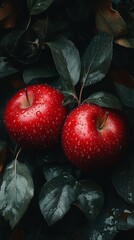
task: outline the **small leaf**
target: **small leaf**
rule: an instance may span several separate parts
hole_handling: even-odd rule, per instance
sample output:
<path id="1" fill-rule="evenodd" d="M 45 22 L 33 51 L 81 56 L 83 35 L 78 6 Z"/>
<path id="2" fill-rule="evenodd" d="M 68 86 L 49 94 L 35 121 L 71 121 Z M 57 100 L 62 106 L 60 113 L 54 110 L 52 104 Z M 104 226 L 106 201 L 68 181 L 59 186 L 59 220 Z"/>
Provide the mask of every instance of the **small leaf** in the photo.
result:
<path id="1" fill-rule="evenodd" d="M 64 79 L 67 85 L 69 85 L 71 90 L 73 89 L 73 86 L 75 86 L 79 80 L 81 67 L 80 58 L 79 53 L 75 46 L 71 41 L 66 38 L 62 36 L 58 38 L 55 41 L 47 43 L 51 49 L 54 61 L 58 72 L 61 77 L 62 78 Z"/>
<path id="2" fill-rule="evenodd" d="M 59 176 L 54 178 L 53 178 L 43 186 L 43 187 L 40 194 L 40 198 L 39 205 L 40 203 L 40 208 L 44 217 L 49 225 L 51 225 L 53 224 L 59 220 L 66 214 L 69 209 L 71 204 L 75 201 L 77 196 L 76 192 L 76 183 L 73 177 L 70 175 L 66 173 L 64 173 Z"/>
<path id="3" fill-rule="evenodd" d="M 31 67 L 29 68 L 25 70 L 24 69 L 23 76 L 24 81 L 26 84 L 35 79 L 40 78 L 49 78 L 57 76 L 57 72 L 53 69 L 49 68 L 37 67 Z"/>
<path id="4" fill-rule="evenodd" d="M 103 194 L 100 188 L 97 184 L 92 181 L 88 180 L 83 180 L 79 182 L 80 192 L 78 196 L 78 199 L 76 203 L 81 209 L 89 220 L 92 221 L 97 217 L 99 213 L 102 208 L 104 200 Z"/>
<path id="5" fill-rule="evenodd" d="M 103 79 L 106 75 L 108 71 L 111 64 L 113 52 L 113 39 L 109 34 L 105 33 L 98 33 L 93 39 L 87 49 L 82 59 L 81 81 L 85 87 L 89 85 L 91 85 Z"/>
<path id="6" fill-rule="evenodd" d="M 128 160 L 130 161 L 127 160 L 127 163 L 118 166 L 115 170 L 112 176 L 112 181 L 117 192 L 125 201 L 131 204 L 134 204 L 134 164 L 133 159 L 134 161 L 134 156 L 130 156 L 132 157 Z"/>
<path id="7" fill-rule="evenodd" d="M 98 30 L 102 32 L 106 32 L 110 34 L 114 37 L 117 37 L 126 34 L 127 30 L 127 26 L 125 22 L 121 16 L 118 11 L 114 10 L 112 7 L 111 1 L 109 0 L 100 0 L 97 6 L 96 17 L 96 26 Z"/>
<path id="8" fill-rule="evenodd" d="M 6 168 L 3 178 L 3 180 L 0 191 L 0 211 L 4 218 L 9 221 L 12 228 L 16 227 L 15 226 L 19 221 L 27 209 L 29 203 L 33 196 L 34 192 L 34 188 L 33 181 L 30 174 L 29 169 L 23 164 L 17 161 L 12 161 Z"/>
<path id="9" fill-rule="evenodd" d="M 27 0 L 28 6 L 29 12 L 30 10 L 31 15 L 36 15 L 41 13 L 48 9 L 53 2 L 55 0 Z"/>
<path id="10" fill-rule="evenodd" d="M 91 95 L 90 96 L 89 98 L 84 101 L 84 102 L 96 104 L 102 107 L 110 108 L 120 110 L 122 110 L 122 106 L 119 100 L 113 95 L 109 93 L 105 92 L 97 92 Z"/>
<path id="11" fill-rule="evenodd" d="M 0 78 L 2 78 L 8 76 L 17 72 L 18 72 L 18 70 L 11 66 L 6 57 L 0 57 Z"/>

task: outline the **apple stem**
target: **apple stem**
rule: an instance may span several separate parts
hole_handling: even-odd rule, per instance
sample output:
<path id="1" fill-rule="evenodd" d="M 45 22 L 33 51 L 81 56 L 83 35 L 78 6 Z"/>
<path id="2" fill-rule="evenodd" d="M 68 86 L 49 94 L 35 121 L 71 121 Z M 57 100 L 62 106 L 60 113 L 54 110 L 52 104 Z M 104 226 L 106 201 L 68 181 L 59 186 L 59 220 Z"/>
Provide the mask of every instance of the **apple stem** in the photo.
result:
<path id="1" fill-rule="evenodd" d="M 105 126 L 109 113 L 110 112 L 106 112 L 105 114 L 105 118 L 101 125 L 99 126 L 99 130 L 103 129 L 104 125 Z"/>
<path id="2" fill-rule="evenodd" d="M 30 106 L 30 102 L 28 96 L 27 88 L 23 89 L 25 90 L 26 97 L 28 104 L 28 106 Z"/>

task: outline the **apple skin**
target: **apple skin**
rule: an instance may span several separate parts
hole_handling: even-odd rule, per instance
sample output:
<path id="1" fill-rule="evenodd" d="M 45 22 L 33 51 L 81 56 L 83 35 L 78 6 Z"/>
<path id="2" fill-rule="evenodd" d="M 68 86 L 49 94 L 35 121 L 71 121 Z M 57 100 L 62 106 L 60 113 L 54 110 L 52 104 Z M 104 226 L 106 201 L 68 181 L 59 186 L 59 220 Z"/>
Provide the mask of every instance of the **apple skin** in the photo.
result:
<path id="1" fill-rule="evenodd" d="M 123 153 L 127 146 L 128 142 L 128 127 L 124 117 L 123 117 L 121 113 L 115 110 L 107 109 L 94 104 L 83 103 L 83 104 L 74 109 L 68 116 L 63 127 L 62 134 L 62 143 L 63 149 L 67 158 L 71 161 L 73 165 L 85 171 L 89 171 L 93 169 L 103 168 L 112 166 L 115 163 L 120 159 Z"/>
<path id="2" fill-rule="evenodd" d="M 7 131 L 9 134 L 10 138 L 20 146 L 23 147 L 33 147 L 39 149 L 48 149 L 54 146 L 59 140 L 61 136 L 61 132 L 67 113 L 67 108 L 62 106 L 62 102 L 65 96 L 58 90 L 48 85 L 44 84 L 35 84 L 30 86 L 29 85 L 26 89 L 22 89 L 13 96 L 9 101 L 5 109 L 4 116 L 4 121 Z"/>

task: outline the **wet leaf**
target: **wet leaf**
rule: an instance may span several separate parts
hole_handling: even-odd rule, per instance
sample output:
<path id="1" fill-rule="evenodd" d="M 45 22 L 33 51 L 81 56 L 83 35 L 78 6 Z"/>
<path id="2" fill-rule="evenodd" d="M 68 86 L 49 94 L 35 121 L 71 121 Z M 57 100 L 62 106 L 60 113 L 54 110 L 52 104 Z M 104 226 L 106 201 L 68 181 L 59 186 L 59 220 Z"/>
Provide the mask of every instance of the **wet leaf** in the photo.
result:
<path id="1" fill-rule="evenodd" d="M 77 185 L 74 178 L 70 175 L 66 173 L 64 173 L 60 175 L 54 178 L 53 178 L 44 185 L 42 189 L 40 194 L 40 198 L 39 202 L 41 211 L 48 224 L 51 225 L 58 221 L 59 220 L 66 214 L 69 209 L 71 205 L 76 199 L 77 195 L 77 190 L 76 192 L 77 186 L 76 188 Z"/>
<path id="2" fill-rule="evenodd" d="M 111 64 L 113 52 L 113 39 L 109 34 L 105 33 L 99 33 L 94 37 L 86 50 L 84 55 L 82 59 L 81 81 L 81 82 L 85 87 L 93 84 L 103 79 L 106 75 L 108 71 Z"/>
<path id="3" fill-rule="evenodd" d="M 31 199 L 32 199 L 34 192 L 34 187 L 32 178 L 28 168 L 23 164 L 17 161 L 13 161 L 6 167 L 5 172 L 3 177 L 3 181 L 1 185 L 0 194 L 0 211 L 4 218 L 9 221 L 12 228 L 16 227 L 15 226 L 19 221 L 27 209 Z"/>
<path id="4" fill-rule="evenodd" d="M 53 58 L 58 72 L 60 76 L 70 88 L 71 91 L 73 88 L 73 86 L 75 86 L 79 80 L 80 75 L 81 65 L 79 53 L 75 46 L 71 41 L 64 37 L 60 37 L 55 40 L 55 41 L 47 43 L 49 46 L 52 52 Z"/>
<path id="5" fill-rule="evenodd" d="M 50 181 L 51 179 L 56 177 L 66 172 L 70 173 L 71 175 L 72 168 L 69 164 L 65 164 L 64 162 L 64 164 L 52 163 L 46 163 L 44 166 L 44 174 L 47 181 Z"/>
<path id="6" fill-rule="evenodd" d="M 100 0 L 97 5 L 96 20 L 96 26 L 98 30 L 102 32 L 106 32 L 110 34 L 114 37 L 117 37 L 126 34 L 127 30 L 127 26 L 125 22 L 121 16 L 118 11 L 117 11 L 112 8 L 111 1 L 109 0 Z"/>
<path id="7" fill-rule="evenodd" d="M 79 181 L 79 193 L 78 198 L 76 204 L 84 213 L 88 219 L 90 221 L 94 221 L 96 217 L 97 217 L 101 210 L 104 202 L 104 199 L 102 191 L 98 185 L 92 181 L 88 180 L 81 180 L 83 181 Z"/>
<path id="8" fill-rule="evenodd" d="M 53 2 L 55 0 L 27 0 L 28 6 L 29 12 L 30 10 L 31 15 L 37 15 L 43 12 L 48 9 Z"/>
<path id="9" fill-rule="evenodd" d="M 93 94 L 89 96 L 90 97 L 85 100 L 84 101 L 84 102 L 96 104 L 100 106 L 113 109 L 122 110 L 122 106 L 120 102 L 113 94 L 105 92 L 97 92 Z"/>

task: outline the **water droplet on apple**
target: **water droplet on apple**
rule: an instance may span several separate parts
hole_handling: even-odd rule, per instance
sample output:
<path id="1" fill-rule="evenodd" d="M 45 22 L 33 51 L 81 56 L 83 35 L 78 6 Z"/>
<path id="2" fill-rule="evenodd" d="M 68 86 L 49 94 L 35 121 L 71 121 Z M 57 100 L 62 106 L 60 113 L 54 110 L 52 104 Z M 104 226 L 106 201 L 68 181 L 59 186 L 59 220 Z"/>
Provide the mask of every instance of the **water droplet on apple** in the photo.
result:
<path id="1" fill-rule="evenodd" d="M 42 113 L 39 111 L 37 111 L 36 114 L 39 118 L 40 117 L 42 116 Z"/>

